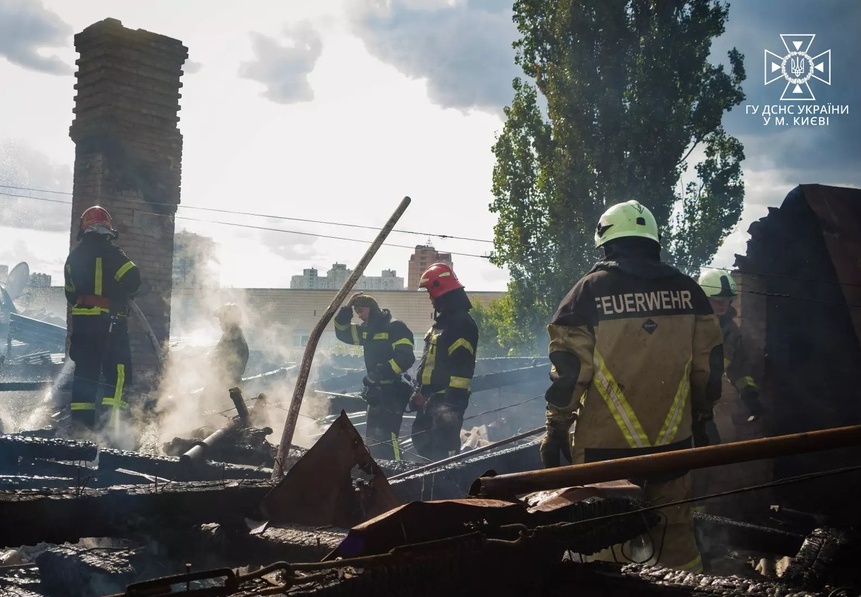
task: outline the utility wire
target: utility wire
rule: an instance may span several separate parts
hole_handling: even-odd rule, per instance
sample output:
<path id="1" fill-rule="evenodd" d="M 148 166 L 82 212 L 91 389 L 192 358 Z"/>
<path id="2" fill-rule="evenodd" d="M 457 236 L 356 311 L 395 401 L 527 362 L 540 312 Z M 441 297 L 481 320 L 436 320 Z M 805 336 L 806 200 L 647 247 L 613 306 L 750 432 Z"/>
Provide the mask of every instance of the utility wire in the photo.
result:
<path id="1" fill-rule="evenodd" d="M 210 212 L 282 220 L 338 226 L 378 231 L 378 227 L 357 224 L 308 219 L 251 212 L 246 212 L 207 207 L 179 205 L 165 202 L 154 202 L 148 201 L 149 205 L 175 207 L 183 209 L 206 211 Z M 436 233 L 393 229 L 392 232 L 424 236 L 431 236 L 440 238 L 493 244 L 492 240 L 481 239 Z M 67 195 L 72 195 L 70 192 L 54 191 L 24 187 L 18 187 L 0 184 L 0 188 L 16 190 Z M 0 195 L 69 204 L 69 201 L 55 200 L 27 195 L 22 195 L 0 192 Z M 165 214 L 154 214 L 163 216 Z"/>

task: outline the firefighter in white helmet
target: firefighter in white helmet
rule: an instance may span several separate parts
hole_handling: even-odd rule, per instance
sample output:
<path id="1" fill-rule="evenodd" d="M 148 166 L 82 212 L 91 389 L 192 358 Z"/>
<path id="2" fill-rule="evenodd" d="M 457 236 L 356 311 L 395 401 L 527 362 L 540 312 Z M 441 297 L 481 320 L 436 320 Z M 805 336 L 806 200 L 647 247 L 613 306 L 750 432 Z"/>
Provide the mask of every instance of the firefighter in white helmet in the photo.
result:
<path id="1" fill-rule="evenodd" d="M 569 448 L 573 463 L 591 462 L 689 448 L 697 435 L 697 443 L 705 443 L 704 422 L 711 418 L 713 405 L 720 398 L 720 381 L 723 374 L 722 340 L 719 325 L 703 291 L 694 280 L 661 261 L 658 226 L 652 212 L 635 200 L 611 206 L 600 218 L 595 233 L 595 245 L 603 249 L 604 257 L 565 296 L 548 326 L 552 384 L 547 391 L 547 432 L 540 451 L 545 466 L 556 466 Z M 651 534 L 653 558 L 649 562 L 681 570 L 701 571 L 702 561 L 695 540 L 690 503 L 660 509 L 665 519 Z M 655 506 L 691 498 L 691 476 L 686 474 L 634 480 L 643 486 L 645 499 Z M 576 418 L 573 446 L 569 442 L 569 431 Z"/>
<path id="2" fill-rule="evenodd" d="M 739 328 L 734 319 L 737 313 L 732 304 L 738 293 L 737 285 L 730 273 L 720 269 L 706 269 L 701 274 L 698 281 L 708 297 L 714 311 L 718 318 L 723 336 L 724 350 L 724 364 L 727 377 L 737 391 L 740 399 L 747 411 L 747 418 L 749 422 L 760 417 L 763 410 L 759 397 L 759 389 L 752 375 L 752 366 Z"/>

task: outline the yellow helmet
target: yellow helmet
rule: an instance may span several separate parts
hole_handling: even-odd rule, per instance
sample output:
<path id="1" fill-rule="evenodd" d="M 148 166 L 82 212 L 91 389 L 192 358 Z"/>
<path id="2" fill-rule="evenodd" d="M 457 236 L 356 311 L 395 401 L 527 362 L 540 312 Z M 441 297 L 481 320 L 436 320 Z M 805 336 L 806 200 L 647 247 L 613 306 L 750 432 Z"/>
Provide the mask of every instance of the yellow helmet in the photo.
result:
<path id="1" fill-rule="evenodd" d="M 597 225 L 594 239 L 596 248 L 600 247 L 609 241 L 624 237 L 639 237 L 648 238 L 660 244 L 657 222 L 650 210 L 634 199 L 626 202 L 613 205 L 602 214 Z"/>
<path id="2" fill-rule="evenodd" d="M 718 269 L 705 269 L 701 274 L 698 280 L 699 284 L 709 298 L 732 298 L 738 295 L 737 286 L 732 276 L 727 271 Z"/>

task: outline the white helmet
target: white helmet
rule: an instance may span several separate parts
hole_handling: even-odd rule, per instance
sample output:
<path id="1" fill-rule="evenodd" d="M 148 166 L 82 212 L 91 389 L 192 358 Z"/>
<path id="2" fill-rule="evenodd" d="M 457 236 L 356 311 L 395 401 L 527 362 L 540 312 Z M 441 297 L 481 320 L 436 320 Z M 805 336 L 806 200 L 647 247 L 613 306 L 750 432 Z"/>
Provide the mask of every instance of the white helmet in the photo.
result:
<path id="1" fill-rule="evenodd" d="M 698 281 L 699 284 L 709 298 L 732 298 L 738 295 L 737 286 L 733 278 L 727 271 L 718 269 L 706 269 L 701 274 Z"/>
<path id="2" fill-rule="evenodd" d="M 602 214 L 597 225 L 594 239 L 596 248 L 611 240 L 624 237 L 639 237 L 648 238 L 660 244 L 657 222 L 650 210 L 634 199 L 626 202 L 613 205 Z"/>

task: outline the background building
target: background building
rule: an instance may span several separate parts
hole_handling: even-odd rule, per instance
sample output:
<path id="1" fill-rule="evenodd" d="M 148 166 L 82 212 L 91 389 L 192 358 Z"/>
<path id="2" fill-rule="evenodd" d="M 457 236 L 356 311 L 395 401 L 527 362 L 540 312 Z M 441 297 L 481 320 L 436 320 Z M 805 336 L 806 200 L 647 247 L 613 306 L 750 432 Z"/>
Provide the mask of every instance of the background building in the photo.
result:
<path id="1" fill-rule="evenodd" d="M 410 256 L 408 275 L 408 288 L 413 290 L 418 288 L 421 275 L 432 263 L 444 263 L 453 268 L 453 263 L 451 257 L 451 253 L 436 251 L 432 245 L 416 245 L 414 253 Z"/>
<path id="2" fill-rule="evenodd" d="M 302 275 L 292 276 L 290 289 L 331 289 L 335 290 L 340 289 L 352 272 L 345 264 L 335 263 L 325 276 L 320 276 L 316 268 L 304 269 Z M 404 290 L 404 279 L 397 276 L 396 270 L 383 270 L 381 276 L 361 276 L 354 286 L 354 290 Z"/>

